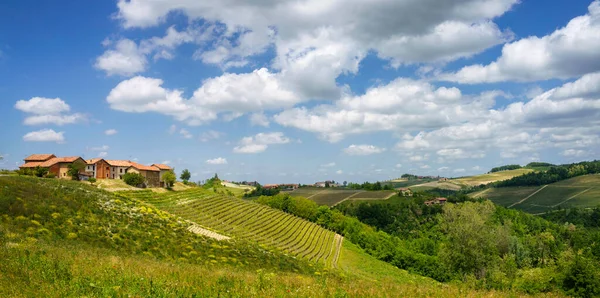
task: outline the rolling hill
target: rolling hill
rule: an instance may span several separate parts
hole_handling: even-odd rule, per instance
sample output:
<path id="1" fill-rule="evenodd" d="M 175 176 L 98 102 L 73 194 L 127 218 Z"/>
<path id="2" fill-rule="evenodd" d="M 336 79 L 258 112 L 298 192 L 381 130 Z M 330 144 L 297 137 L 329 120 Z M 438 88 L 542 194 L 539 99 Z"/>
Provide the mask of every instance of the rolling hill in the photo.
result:
<path id="1" fill-rule="evenodd" d="M 348 241 L 344 241 L 339 252 L 337 269 L 328 269 L 305 258 L 294 258 L 238 237 L 220 239 L 192 231 L 195 226 L 177 216 L 130 196 L 111 193 L 79 182 L 14 176 L 0 178 L 0 297 L 56 297 L 75 296 L 98 297 L 189 297 L 193 296 L 210 297 L 222 296 L 235 297 L 430 297 L 485 296 L 494 297 L 515 296 L 512 292 L 479 291 L 452 284 L 441 284 L 430 279 L 411 274 L 375 259 Z M 177 208 L 169 202 L 180 202 L 186 195 L 188 200 L 203 200 L 210 197 L 214 200 L 227 200 L 222 195 L 188 191 L 157 194 L 139 191 L 157 204 L 169 208 Z M 251 208 L 257 207 L 234 200 L 233 204 Z M 264 233 L 269 227 L 256 228 L 257 233 Z M 198 209 L 187 208 L 191 215 Z M 268 208 L 254 211 L 269 212 Z M 238 212 L 243 218 L 247 212 Z M 296 218 L 287 218 L 301 223 Z"/>
<path id="2" fill-rule="evenodd" d="M 142 201 L 153 205 L 160 209 L 189 221 L 191 231 L 207 235 L 212 229 L 216 238 L 224 236 L 253 241 L 265 246 L 315 262 L 321 262 L 330 267 L 336 267 L 343 239 L 342 237 L 315 224 L 280 211 L 259 204 L 200 188 L 195 188 L 187 191 L 159 194 L 149 191 L 120 192 L 120 195 Z"/>
<path id="3" fill-rule="evenodd" d="M 600 175 L 597 174 L 579 176 L 543 186 L 490 188 L 469 195 L 472 197 L 480 197 L 489 199 L 497 204 L 507 207 L 517 209 L 536 214 L 542 213 L 556 208 L 581 207 L 594 207 L 600 204 Z"/>

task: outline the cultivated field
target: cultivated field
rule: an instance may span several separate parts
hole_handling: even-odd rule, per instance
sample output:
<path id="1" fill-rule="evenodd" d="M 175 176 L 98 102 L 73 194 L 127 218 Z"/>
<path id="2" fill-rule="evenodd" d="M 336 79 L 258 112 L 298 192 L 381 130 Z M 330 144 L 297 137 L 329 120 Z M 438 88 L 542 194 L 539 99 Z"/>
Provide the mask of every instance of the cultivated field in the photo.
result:
<path id="1" fill-rule="evenodd" d="M 495 203 L 503 206 L 518 209 L 535 214 L 546 212 L 555 208 L 584 207 L 594 207 L 600 205 L 600 175 L 597 174 L 593 175 L 585 175 L 557 182 L 546 186 L 522 187 L 490 188 L 470 195 L 472 197 L 481 197 L 489 199 Z"/>
<path id="2" fill-rule="evenodd" d="M 494 182 L 499 181 L 507 180 L 513 177 L 522 175 L 533 171 L 535 170 L 522 168 L 520 169 L 503 171 L 492 173 L 460 178 L 450 180 L 459 184 L 470 186 L 477 186 L 482 184 L 486 184 Z"/>
<path id="3" fill-rule="evenodd" d="M 395 191 L 370 191 L 346 189 L 338 189 L 308 188 L 300 188 L 289 193 L 291 196 L 301 196 L 309 199 L 320 205 L 334 206 L 345 200 L 377 200 L 386 199 L 395 194 Z"/>
<path id="4" fill-rule="evenodd" d="M 433 181 L 435 182 L 430 182 L 416 185 L 408 187 L 413 191 L 424 191 L 432 189 L 437 188 L 448 190 L 458 191 L 462 188 L 461 185 L 456 184 L 449 181 Z"/>
<path id="5" fill-rule="evenodd" d="M 334 268 L 337 260 L 342 242 L 340 236 L 313 223 L 263 205 L 224 195 L 200 188 L 196 188 L 185 191 L 162 194 L 157 194 L 150 191 L 124 192 L 120 194 L 127 197 L 141 200 L 189 221 L 191 225 L 213 230 L 219 234 L 236 238 L 254 241 L 258 243 L 311 261 L 323 263 Z"/>

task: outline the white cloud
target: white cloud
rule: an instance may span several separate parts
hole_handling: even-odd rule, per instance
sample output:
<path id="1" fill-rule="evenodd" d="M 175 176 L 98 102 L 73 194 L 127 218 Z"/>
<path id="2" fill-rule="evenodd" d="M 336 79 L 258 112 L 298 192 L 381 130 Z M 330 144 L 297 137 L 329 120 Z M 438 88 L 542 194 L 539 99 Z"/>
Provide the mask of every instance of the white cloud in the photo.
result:
<path id="1" fill-rule="evenodd" d="M 33 142 L 49 142 L 64 143 L 65 139 L 64 136 L 64 132 L 57 132 L 51 129 L 42 129 L 42 130 L 30 132 L 24 135 L 23 138 L 24 141 Z"/>
<path id="2" fill-rule="evenodd" d="M 109 146 L 107 145 L 102 145 L 104 146 L 97 147 L 93 147 L 89 148 L 89 150 L 94 151 L 105 151 L 109 150 Z"/>
<path id="3" fill-rule="evenodd" d="M 364 144 L 360 145 L 356 145 L 352 144 L 343 150 L 346 154 L 351 155 L 368 155 L 381 153 L 383 152 L 387 150 L 384 148 L 380 148 L 373 145 L 368 145 Z"/>
<path id="4" fill-rule="evenodd" d="M 448 171 L 449 169 L 449 167 L 443 166 L 445 167 L 441 167 L 436 170 L 440 172 L 444 171 Z"/>
<path id="5" fill-rule="evenodd" d="M 166 165 L 172 164 L 171 163 L 171 161 L 169 160 L 165 160 L 160 163 Z"/>
<path id="6" fill-rule="evenodd" d="M 252 125 L 257 126 L 259 126 L 268 127 L 269 125 L 270 124 L 268 119 L 264 113 L 253 113 L 250 117 L 250 121 Z"/>
<path id="7" fill-rule="evenodd" d="M 481 167 L 479 166 L 475 166 L 471 168 L 471 170 L 476 171 L 482 170 L 481 169 Z"/>
<path id="8" fill-rule="evenodd" d="M 200 135 L 200 140 L 203 142 L 207 142 L 211 140 L 219 139 L 223 134 L 223 133 L 216 131 L 212 130 L 208 130 L 210 131 L 203 132 L 201 136 Z"/>
<path id="9" fill-rule="evenodd" d="M 320 166 L 325 168 L 329 167 L 333 167 L 337 164 L 334 162 L 329 162 L 331 163 L 323 164 Z"/>
<path id="10" fill-rule="evenodd" d="M 226 159 L 221 157 L 217 157 L 219 158 L 210 159 L 206 160 L 206 163 L 212 165 L 223 165 L 228 163 Z"/>
<path id="11" fill-rule="evenodd" d="M 138 47 L 134 41 L 127 39 L 121 39 L 116 44 L 114 49 L 108 50 L 98 57 L 94 66 L 96 68 L 105 71 L 108 76 L 116 75 L 129 76 L 142 72 L 146 69 L 148 63 L 146 57 Z"/>
<path id="12" fill-rule="evenodd" d="M 260 133 L 254 136 L 250 136 L 242 138 L 239 143 L 239 146 L 234 147 L 233 151 L 236 153 L 257 153 L 265 151 L 269 145 L 278 144 L 286 144 L 290 142 L 290 139 L 284 136 L 282 132 L 274 132 L 272 133 Z"/>
<path id="13" fill-rule="evenodd" d="M 600 71 L 600 51 L 595 50 L 600 48 L 600 1 L 596 0 L 589 5 L 587 14 L 572 19 L 565 27 L 558 29 L 550 34 L 542 37 L 532 36 L 504 45 L 501 56 L 495 61 L 487 65 L 475 65 L 467 66 L 456 72 L 439 75 L 439 79 L 464 83 L 473 83 L 511 81 L 535 81 L 556 78 L 563 79 L 577 77 L 588 73 Z"/>
<path id="14" fill-rule="evenodd" d="M 25 118 L 24 123 L 26 125 L 33 125 L 52 124 L 60 126 L 70 124 L 87 121 L 87 117 L 84 115 L 79 113 L 69 114 L 63 114 L 70 111 L 70 107 L 66 102 L 59 98 L 49 99 L 51 98 L 34 97 L 28 100 L 20 100 L 15 103 L 15 108 L 29 114 L 34 114 Z"/>
<path id="15" fill-rule="evenodd" d="M 108 156 L 108 152 L 104 151 L 100 152 L 99 151 L 98 156 L 99 158 L 103 158 L 107 156 Z"/>
<path id="16" fill-rule="evenodd" d="M 170 126 L 168 131 L 170 135 L 171 134 L 174 134 L 177 130 L 177 126 L 173 124 L 173 125 Z"/>
<path id="17" fill-rule="evenodd" d="M 191 139 L 193 136 L 189 131 L 183 128 L 181 129 L 180 129 L 179 133 L 182 137 L 187 139 Z"/>
<path id="18" fill-rule="evenodd" d="M 422 169 L 428 169 L 431 167 L 428 165 L 423 165 L 419 167 Z"/>
<path id="19" fill-rule="evenodd" d="M 461 168 L 457 168 L 459 169 L 455 169 L 453 172 L 457 173 L 461 173 L 465 172 L 465 169 Z"/>
<path id="20" fill-rule="evenodd" d="M 396 164 L 395 167 L 397 168 L 401 168 L 402 166 L 402 164 Z"/>
<path id="21" fill-rule="evenodd" d="M 572 157 L 581 157 L 586 155 L 587 153 L 586 151 L 578 149 L 566 149 L 568 150 L 564 150 L 562 153 L 563 156 Z"/>
<path id="22" fill-rule="evenodd" d="M 337 169 L 336 174 L 340 175 L 338 174 L 343 174 L 343 171 L 342 170 L 338 170 Z"/>
<path id="23" fill-rule="evenodd" d="M 104 132 L 104 134 L 109 136 L 117 134 L 119 132 L 115 129 L 109 129 Z"/>

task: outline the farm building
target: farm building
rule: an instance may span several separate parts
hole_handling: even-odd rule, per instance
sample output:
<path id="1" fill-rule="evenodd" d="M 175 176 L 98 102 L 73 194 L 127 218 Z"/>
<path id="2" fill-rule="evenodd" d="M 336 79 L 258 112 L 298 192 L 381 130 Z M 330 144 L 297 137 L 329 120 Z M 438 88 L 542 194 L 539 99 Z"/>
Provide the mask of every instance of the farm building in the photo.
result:
<path id="1" fill-rule="evenodd" d="M 169 166 L 162 164 L 155 164 L 148 166 L 127 160 L 107 160 L 100 158 L 96 158 L 85 160 L 80 157 L 57 157 L 53 154 L 33 154 L 24 159 L 25 163 L 19 168 L 24 169 L 47 168 L 49 172 L 54 174 L 61 179 L 68 179 L 72 178 L 68 174 L 69 166 L 75 162 L 78 161 L 85 165 L 84 169 L 80 172 L 79 179 L 86 180 L 90 178 L 103 179 L 123 179 L 124 174 L 130 172 L 138 173 L 145 177 L 149 186 L 152 187 L 164 186 L 164 182 L 161 177 L 165 172 L 173 170 Z"/>
<path id="2" fill-rule="evenodd" d="M 408 188 L 399 188 L 398 190 L 401 196 L 411 196 L 413 195 L 412 191 Z"/>
<path id="3" fill-rule="evenodd" d="M 141 175 L 146 178 L 147 184 L 150 187 L 156 187 L 160 186 L 160 168 L 153 166 L 148 166 L 133 162 L 130 162 L 130 166 L 126 169 L 126 173 L 136 173 Z"/>
<path id="4" fill-rule="evenodd" d="M 442 205 L 446 203 L 447 202 L 447 198 L 441 197 L 440 198 L 436 198 L 432 200 L 426 201 L 424 203 L 429 206 L 434 205 L 438 205 L 436 204 Z"/>
<path id="5" fill-rule="evenodd" d="M 56 175 L 56 177 L 63 179 L 68 179 L 72 178 L 68 174 L 69 166 L 75 162 L 78 161 L 84 164 L 86 164 L 85 160 L 80 157 L 57 157 L 53 154 L 33 154 L 24 159 L 25 163 L 18 168 L 23 169 L 33 169 L 38 167 L 43 168 L 47 168 L 49 173 Z"/>
<path id="6" fill-rule="evenodd" d="M 162 187 L 166 186 L 164 185 L 163 176 L 166 172 L 172 171 L 174 170 L 170 167 L 164 164 L 152 164 L 152 166 L 157 168 L 160 170 L 159 175 L 160 186 Z"/>

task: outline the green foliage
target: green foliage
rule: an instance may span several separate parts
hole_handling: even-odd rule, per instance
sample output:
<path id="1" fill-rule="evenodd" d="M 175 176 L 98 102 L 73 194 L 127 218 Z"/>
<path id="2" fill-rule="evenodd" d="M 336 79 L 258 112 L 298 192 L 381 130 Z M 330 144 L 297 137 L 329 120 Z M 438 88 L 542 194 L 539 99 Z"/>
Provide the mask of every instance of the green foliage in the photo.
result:
<path id="1" fill-rule="evenodd" d="M 600 268 L 600 263 L 596 261 L 593 261 L 579 255 L 577 255 L 574 262 L 570 267 L 563 281 L 563 288 L 566 290 L 567 294 L 577 297 L 595 297 L 600 296 L 600 273 L 597 268 Z"/>
<path id="2" fill-rule="evenodd" d="M 138 187 L 144 184 L 145 183 L 145 179 L 141 174 L 137 173 L 126 173 L 123 175 L 123 179 L 125 183 L 129 185 Z"/>
<path id="3" fill-rule="evenodd" d="M 37 166 L 33 171 L 35 176 L 38 177 L 44 177 L 49 172 L 48 168 L 45 168 Z"/>
<path id="4" fill-rule="evenodd" d="M 56 174 L 50 172 L 46 174 L 45 177 L 48 178 L 56 178 Z"/>
<path id="5" fill-rule="evenodd" d="M 512 164 L 514 165 L 508 165 L 497 167 L 492 168 L 490 172 L 491 173 L 508 170 L 513 170 L 522 168 L 521 167 L 521 166 L 517 164 Z"/>
<path id="6" fill-rule="evenodd" d="M 76 160 L 76 161 L 72 163 L 69 165 L 68 174 L 70 176 L 72 180 L 79 180 L 79 173 L 85 168 L 86 164 L 80 160 Z"/>
<path id="7" fill-rule="evenodd" d="M 188 169 L 184 169 L 180 175 L 180 179 L 186 183 L 190 180 L 191 176 L 191 174 Z"/>
<path id="8" fill-rule="evenodd" d="M 176 176 L 174 172 L 172 171 L 168 171 L 164 173 L 162 177 L 166 187 L 169 188 L 173 187 L 173 186 L 176 181 Z"/>
<path id="9" fill-rule="evenodd" d="M 217 174 L 215 173 L 214 177 L 207 180 L 206 181 L 203 185 L 203 188 L 206 189 L 217 188 L 221 188 L 222 186 L 222 182 L 219 178 Z"/>
<path id="10" fill-rule="evenodd" d="M 251 191 L 247 193 L 244 194 L 244 197 L 251 198 L 249 197 L 268 196 L 274 196 L 278 194 L 279 194 L 280 190 L 278 187 L 270 188 L 265 188 L 261 186 L 263 185 L 257 184 L 255 188 Z"/>
<path id="11" fill-rule="evenodd" d="M 89 181 L 92 185 L 93 184 L 98 180 L 96 178 L 92 177 L 88 179 L 88 183 Z"/>
<path id="12" fill-rule="evenodd" d="M 382 185 L 382 183 L 378 181 L 378 182 L 373 183 L 367 182 L 361 183 L 363 184 L 354 183 L 350 183 L 349 182 L 348 187 L 352 189 L 361 189 L 369 191 L 371 191 L 388 190 L 392 188 L 387 185 L 385 185 L 389 187 L 385 189 Z"/>

